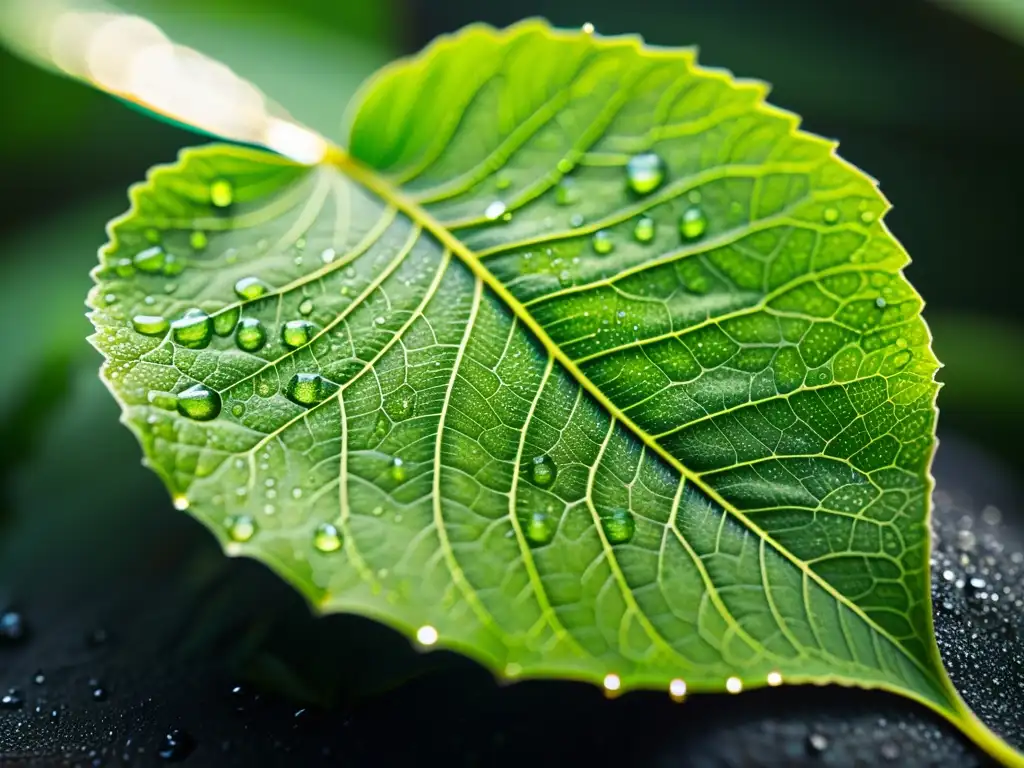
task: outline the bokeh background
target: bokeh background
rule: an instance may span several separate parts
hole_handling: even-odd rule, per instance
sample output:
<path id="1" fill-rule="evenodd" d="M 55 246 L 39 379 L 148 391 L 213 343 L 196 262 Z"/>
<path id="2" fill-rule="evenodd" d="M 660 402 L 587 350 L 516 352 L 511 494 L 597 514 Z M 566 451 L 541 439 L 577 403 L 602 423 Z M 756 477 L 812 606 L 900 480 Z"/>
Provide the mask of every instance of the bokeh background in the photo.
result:
<path id="1" fill-rule="evenodd" d="M 288 589 L 255 563 L 228 561 L 196 522 L 172 510 L 161 484 L 139 463 L 139 452 L 96 374 L 100 358 L 88 344 L 83 302 L 106 222 L 126 209 L 126 189 L 153 165 L 173 160 L 179 148 L 206 141 L 0 51 L 0 532 L 0 612 L 15 610 L 23 622 L 22 637 L 0 636 L 0 696 L 13 686 L 21 705 L 0 706 L 0 765 L 147 765 L 180 758 L 196 765 L 422 764 L 429 755 L 457 764 L 489 765 L 619 756 L 628 764 L 723 765 L 757 754 L 759 764 L 894 759 L 904 764 L 968 764 L 980 758 L 949 729 L 907 703 L 865 692 L 779 691 L 724 700 L 712 696 L 674 708 L 643 694 L 608 703 L 588 687 L 529 683 L 499 690 L 484 671 L 442 652 L 421 656 L 392 631 L 349 616 L 315 622 Z M 346 101 L 365 77 L 390 60 L 474 20 L 503 25 L 535 14 L 572 28 L 589 21 L 603 34 L 637 32 L 657 45 L 699 44 L 702 63 L 773 83 L 772 102 L 803 115 L 806 129 L 841 140 L 840 153 L 875 177 L 895 207 L 887 221 L 915 259 L 907 275 L 924 297 L 945 384 L 940 396 L 939 510 L 949 538 L 978 525 L 976 541 L 1000 543 L 994 564 L 1024 528 L 1017 478 L 1024 472 L 1024 250 L 1021 245 L 1024 93 L 1024 1 L 991 0 L 501 0 L 121 0 L 119 7 L 149 16 L 173 38 L 226 62 L 311 126 L 340 141 Z M 1015 686 L 1024 683 L 1020 649 L 996 660 Z M 1024 717 L 1012 711 L 1002 717 L 1008 737 L 1024 740 Z"/>

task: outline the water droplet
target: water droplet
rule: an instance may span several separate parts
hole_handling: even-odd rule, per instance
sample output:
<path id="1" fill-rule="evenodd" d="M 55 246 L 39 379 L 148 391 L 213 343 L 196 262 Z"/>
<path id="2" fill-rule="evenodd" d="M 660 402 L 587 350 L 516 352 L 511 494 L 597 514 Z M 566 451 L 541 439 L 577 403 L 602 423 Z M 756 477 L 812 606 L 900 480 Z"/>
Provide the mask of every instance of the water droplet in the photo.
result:
<path id="1" fill-rule="evenodd" d="M 337 251 L 333 248 L 328 248 L 321 252 L 321 260 L 325 265 L 331 263 L 335 260 L 337 256 Z"/>
<path id="2" fill-rule="evenodd" d="M 267 340 L 267 335 L 264 327 L 260 320 L 256 318 L 247 317 L 241 319 L 237 326 L 235 337 L 237 346 L 244 351 L 255 352 L 263 348 Z"/>
<path id="3" fill-rule="evenodd" d="M 680 701 L 685 697 L 687 690 L 687 685 L 685 681 L 679 678 L 671 680 L 669 687 L 670 696 L 676 701 Z"/>
<path id="4" fill-rule="evenodd" d="M 865 224 L 871 224 L 875 219 L 875 213 L 871 211 L 863 211 L 860 215 L 861 222 Z"/>
<path id="5" fill-rule="evenodd" d="M 548 455 L 540 455 L 533 458 L 529 464 L 530 476 L 533 482 L 542 487 L 549 487 L 554 483 L 557 472 L 557 468 L 554 461 Z"/>
<path id="6" fill-rule="evenodd" d="M 182 415 L 188 418 L 199 421 L 206 421 L 214 419 L 218 416 L 221 410 L 221 398 L 219 394 L 200 384 L 196 384 L 177 395 L 177 411 Z"/>
<path id="7" fill-rule="evenodd" d="M 101 702 L 106 701 L 108 696 L 107 690 L 99 680 L 93 679 L 88 681 L 88 685 L 91 689 L 91 695 L 94 701 Z"/>
<path id="8" fill-rule="evenodd" d="M 215 207 L 222 208 L 227 208 L 234 202 L 234 191 L 231 183 L 225 180 L 217 180 L 212 183 L 210 187 L 210 198 L 211 202 Z"/>
<path id="9" fill-rule="evenodd" d="M 769 686 L 776 687 L 782 684 L 783 680 L 781 673 L 777 671 L 771 671 L 767 676 L 767 683 Z"/>
<path id="10" fill-rule="evenodd" d="M 46 681 L 46 678 L 43 672 L 40 670 L 33 676 L 33 683 L 39 686 L 44 685 Z"/>
<path id="11" fill-rule="evenodd" d="M 158 273 L 163 269 L 167 258 L 163 249 L 159 246 L 155 246 L 142 251 L 135 256 L 133 260 L 134 267 L 143 272 L 150 273 Z"/>
<path id="12" fill-rule="evenodd" d="M 574 228 L 578 228 L 583 226 L 585 222 L 585 217 L 581 214 L 574 214 L 570 219 L 570 225 Z"/>
<path id="13" fill-rule="evenodd" d="M 593 23 L 587 22 L 581 26 L 581 30 L 583 34 L 589 35 L 593 35 L 595 32 L 595 27 Z"/>
<path id="14" fill-rule="evenodd" d="M 823 215 L 824 221 L 829 224 L 837 223 L 840 217 L 840 213 L 838 209 L 833 207 L 829 207 L 824 210 Z"/>
<path id="15" fill-rule="evenodd" d="M 212 323 L 209 316 L 201 310 L 194 309 L 186 312 L 184 316 L 171 323 L 171 328 L 174 341 L 181 346 L 192 349 L 201 349 L 207 347 L 213 335 Z"/>
<path id="16" fill-rule="evenodd" d="M 155 407 L 165 410 L 176 410 L 177 406 L 177 396 L 171 393 L 154 390 L 147 393 L 147 401 Z"/>
<path id="17" fill-rule="evenodd" d="M 167 254 L 163 269 L 162 274 L 166 276 L 176 276 L 182 273 L 186 266 L 186 261 L 172 254 Z"/>
<path id="18" fill-rule="evenodd" d="M 241 309 L 237 306 L 233 306 L 220 312 L 213 317 L 213 329 L 216 334 L 223 337 L 228 336 L 234 331 L 239 319 Z"/>
<path id="19" fill-rule="evenodd" d="M 15 688 L 10 688 L 7 693 L 0 697 L 0 709 L 7 710 L 18 710 L 23 707 L 24 701 L 20 691 Z"/>
<path id="20" fill-rule="evenodd" d="M 235 542 L 242 543 L 250 541 L 256 533 L 257 526 L 255 521 L 250 515 L 239 515 L 230 517 L 226 522 L 226 526 L 229 537 Z"/>
<path id="21" fill-rule="evenodd" d="M 635 521 L 631 513 L 623 508 L 616 508 L 607 516 L 600 519 L 606 537 L 611 544 L 619 544 L 628 543 L 633 537 L 635 530 Z"/>
<path id="22" fill-rule="evenodd" d="M 555 189 L 555 199 L 557 204 L 564 206 L 575 204 L 579 199 L 579 191 L 575 182 L 573 179 L 563 178 L 557 185 Z"/>
<path id="23" fill-rule="evenodd" d="M 307 298 L 302 301 L 298 307 L 299 311 L 303 316 L 307 316 L 311 314 L 314 310 L 315 306 L 312 300 Z"/>
<path id="24" fill-rule="evenodd" d="M 543 545 L 548 543 L 552 540 L 555 530 L 555 526 L 549 515 L 543 512 L 537 512 L 530 515 L 524 527 L 524 534 L 530 544 L 537 546 Z"/>
<path id="25" fill-rule="evenodd" d="M 255 300 L 265 295 L 271 288 L 260 279 L 254 276 L 240 278 L 234 285 L 234 290 L 237 296 L 244 300 Z"/>
<path id="26" fill-rule="evenodd" d="M 692 206 L 683 213 L 680 219 L 680 233 L 685 241 L 691 241 L 699 239 L 705 234 L 707 227 L 707 219 L 702 209 L 698 206 Z"/>
<path id="27" fill-rule="evenodd" d="M 314 545 L 317 550 L 323 553 L 332 553 L 338 551 L 342 545 L 342 535 L 334 524 L 324 523 L 317 527 L 314 534 Z"/>
<path id="28" fill-rule="evenodd" d="M 170 762 L 178 762 L 187 758 L 194 750 L 196 746 L 194 739 L 186 732 L 180 729 L 172 729 L 163 735 L 157 750 L 157 754 L 162 760 Z"/>
<path id="29" fill-rule="evenodd" d="M 595 252 L 601 255 L 605 255 L 611 253 L 614 249 L 615 245 L 610 233 L 604 230 L 601 230 L 594 234 L 592 241 L 592 245 Z"/>
<path id="30" fill-rule="evenodd" d="M 815 753 L 821 753 L 827 750 L 829 746 L 829 740 L 823 734 L 817 733 L 813 733 L 808 736 L 807 741 L 808 751 Z"/>
<path id="31" fill-rule="evenodd" d="M 231 408 L 231 412 L 234 417 L 239 418 L 243 416 L 245 412 L 245 405 L 242 403 L 234 403 Z"/>
<path id="32" fill-rule="evenodd" d="M 730 693 L 736 694 L 742 691 L 743 684 L 740 678 L 734 676 L 728 678 L 726 681 L 726 690 Z"/>
<path id="33" fill-rule="evenodd" d="M 14 643 L 23 640 L 27 634 L 27 626 L 22 616 L 19 612 L 10 610 L 0 614 L 0 644 L 5 643 Z"/>
<path id="34" fill-rule="evenodd" d="M 654 239 L 656 232 L 656 226 L 654 221 L 651 217 L 644 216 L 637 220 L 634 230 L 634 236 L 637 241 L 643 243 L 649 243 Z"/>
<path id="35" fill-rule="evenodd" d="M 193 249 L 197 251 L 204 250 L 208 245 L 208 236 L 202 231 L 196 230 L 191 233 L 190 238 L 190 244 Z"/>
<path id="36" fill-rule="evenodd" d="M 615 692 L 621 688 L 621 680 L 619 676 L 613 673 L 608 673 L 603 680 L 603 685 L 606 691 Z"/>
<path id="37" fill-rule="evenodd" d="M 135 331 L 141 334 L 149 336 L 159 336 L 165 334 L 171 325 L 168 320 L 162 316 L 148 315 L 137 315 L 132 318 L 132 324 Z"/>
<path id="38" fill-rule="evenodd" d="M 495 221 L 501 217 L 506 213 L 507 208 L 505 203 L 501 201 L 494 201 L 486 207 L 484 214 L 485 218 L 491 221 Z"/>
<path id="39" fill-rule="evenodd" d="M 631 190 L 638 195 L 646 195 L 656 190 L 664 182 L 666 174 L 665 164 L 661 157 L 654 153 L 647 152 L 632 156 L 627 164 L 626 169 L 628 184 Z"/>
<path id="40" fill-rule="evenodd" d="M 439 637 L 438 631 L 433 626 L 425 625 L 419 628 L 416 634 L 417 640 L 421 645 L 428 646 L 434 645 L 438 641 Z"/>
<path id="41" fill-rule="evenodd" d="M 316 332 L 316 326 L 311 322 L 304 320 L 293 320 L 287 322 L 282 326 L 281 335 L 281 339 L 284 344 L 290 348 L 295 349 L 303 346 L 311 341 Z"/>
<path id="42" fill-rule="evenodd" d="M 117 261 L 114 266 L 115 273 L 120 277 L 125 278 L 131 277 L 134 273 L 134 267 L 132 261 L 127 258 L 122 258 Z"/>
<path id="43" fill-rule="evenodd" d="M 323 401 L 331 392 L 331 385 L 320 374 L 312 373 L 298 373 L 293 375 L 286 388 L 285 395 L 296 404 L 309 407 Z"/>
<path id="44" fill-rule="evenodd" d="M 392 464 L 390 471 L 391 478 L 396 482 L 401 482 L 405 480 L 407 475 L 403 460 L 398 457 L 393 457 Z"/>

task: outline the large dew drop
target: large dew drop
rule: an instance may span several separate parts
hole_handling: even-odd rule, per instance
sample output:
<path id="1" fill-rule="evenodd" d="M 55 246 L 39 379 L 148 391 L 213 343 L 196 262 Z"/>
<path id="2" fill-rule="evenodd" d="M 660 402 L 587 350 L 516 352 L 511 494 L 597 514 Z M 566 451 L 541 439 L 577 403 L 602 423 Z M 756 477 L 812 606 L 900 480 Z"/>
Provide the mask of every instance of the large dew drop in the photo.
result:
<path id="1" fill-rule="evenodd" d="M 233 287 L 236 294 L 240 299 L 252 301 L 265 295 L 269 290 L 269 286 L 257 277 L 251 276 L 240 278 Z"/>
<path id="2" fill-rule="evenodd" d="M 635 155 L 628 161 L 626 169 L 629 188 L 638 195 L 648 195 L 661 186 L 666 176 L 665 162 L 657 154 L 648 152 Z"/>
<path id="3" fill-rule="evenodd" d="M 223 337 L 230 336 L 235 329 L 239 319 L 240 313 L 240 307 L 234 306 L 220 312 L 213 317 L 213 329 L 216 334 Z"/>
<path id="4" fill-rule="evenodd" d="M 220 395 L 216 392 L 200 384 L 196 384 L 177 395 L 176 408 L 181 415 L 197 421 L 208 421 L 216 418 L 220 414 L 222 403 Z"/>
<path id="5" fill-rule="evenodd" d="M 256 352 L 263 348 L 267 340 L 266 330 L 260 320 L 256 318 L 243 318 L 238 324 L 235 334 L 235 338 L 237 346 L 244 351 L 251 352 Z"/>
<path id="6" fill-rule="evenodd" d="M 281 339 L 284 345 L 293 349 L 301 347 L 309 343 L 312 339 L 316 332 L 316 326 L 311 322 L 304 320 L 293 320 L 287 322 L 282 326 L 281 333 Z"/>
<path id="7" fill-rule="evenodd" d="M 551 517 L 545 512 L 535 512 L 525 521 L 524 530 L 524 534 L 528 542 L 533 546 L 539 546 L 547 544 L 553 539 L 555 531 L 555 524 Z"/>
<path id="8" fill-rule="evenodd" d="M 141 334 L 149 336 L 160 336 L 167 332 L 170 325 L 169 321 L 165 318 L 161 316 L 141 315 L 137 315 L 132 318 L 132 324 L 135 331 Z"/>
<path id="9" fill-rule="evenodd" d="M 682 238 L 686 241 L 693 241 L 699 239 L 705 234 L 707 227 L 707 219 L 702 209 L 698 206 L 694 205 L 687 209 L 681 217 L 679 227 Z"/>
<path id="10" fill-rule="evenodd" d="M 338 551 L 341 547 L 344 539 L 335 524 L 325 523 L 317 527 L 314 533 L 313 543 L 315 548 L 322 553 L 332 553 Z"/>
<path id="11" fill-rule="evenodd" d="M 554 461 L 548 455 L 541 455 L 533 458 L 529 465 L 530 477 L 535 484 L 542 487 L 549 487 L 554 483 L 557 473 L 557 469 Z"/>
<path id="12" fill-rule="evenodd" d="M 608 516 L 601 518 L 601 524 L 608 542 L 614 545 L 628 543 L 633 537 L 635 530 L 635 521 L 632 515 L 628 510 L 621 508 L 615 508 Z"/>
<path id="13" fill-rule="evenodd" d="M 298 373 L 293 375 L 286 388 L 285 395 L 296 404 L 308 407 L 323 401 L 331 392 L 331 385 L 320 374 L 310 373 Z"/>
<path id="14" fill-rule="evenodd" d="M 181 346 L 192 349 L 201 349 L 208 346 L 213 334 L 213 327 L 211 319 L 206 313 L 198 309 L 188 310 L 180 319 L 174 321 L 171 325 L 173 340 Z"/>

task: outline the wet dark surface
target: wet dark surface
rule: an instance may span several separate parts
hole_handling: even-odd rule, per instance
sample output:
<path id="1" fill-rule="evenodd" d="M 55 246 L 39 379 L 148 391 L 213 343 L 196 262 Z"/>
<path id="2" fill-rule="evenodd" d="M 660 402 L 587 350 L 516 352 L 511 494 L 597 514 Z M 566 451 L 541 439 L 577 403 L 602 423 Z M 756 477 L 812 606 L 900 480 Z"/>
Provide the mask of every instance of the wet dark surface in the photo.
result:
<path id="1" fill-rule="evenodd" d="M 203 527 L 171 508 L 161 487 L 138 463 L 138 448 L 116 421 L 116 408 L 88 369 L 73 384 L 68 404 L 53 417 L 37 456 L 10 474 L 5 483 L 6 524 L 0 526 L 0 606 L 18 614 L 0 621 L 0 698 L 0 765 L 161 765 L 176 760 L 187 766 L 535 765 L 610 764 L 665 766 L 830 765 L 972 766 L 985 759 L 949 725 L 917 705 L 884 693 L 842 688 L 781 688 L 734 696 L 698 696 L 676 705 L 665 694 L 634 693 L 609 701 L 593 686 L 550 682 L 498 686 L 482 668 L 446 652 L 418 654 L 402 636 L 367 620 L 344 615 L 314 620 L 292 590 L 255 562 L 226 559 Z M 1020 745 L 1024 740 L 1022 610 L 1024 520 L 1015 507 L 1018 492 L 994 462 L 948 439 L 939 452 L 934 574 L 937 630 L 943 654 L 961 691 L 987 722 Z M 105 450 L 89 450 L 68 436 L 92 433 Z"/>

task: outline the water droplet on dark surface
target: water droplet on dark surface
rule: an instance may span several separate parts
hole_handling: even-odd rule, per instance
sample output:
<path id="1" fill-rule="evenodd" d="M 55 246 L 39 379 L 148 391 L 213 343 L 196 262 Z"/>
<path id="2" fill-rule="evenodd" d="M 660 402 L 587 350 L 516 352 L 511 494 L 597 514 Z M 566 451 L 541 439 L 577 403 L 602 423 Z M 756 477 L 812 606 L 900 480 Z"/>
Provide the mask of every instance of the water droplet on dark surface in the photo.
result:
<path id="1" fill-rule="evenodd" d="M 18 611 L 8 610 L 0 615 L 0 645 L 7 643 L 16 643 L 24 640 L 27 634 L 27 625 L 22 615 Z"/>
<path id="2" fill-rule="evenodd" d="M 181 729 L 171 729 L 163 737 L 159 745 L 157 754 L 162 759 L 169 762 L 177 762 L 185 759 L 197 748 L 194 740 L 188 733 Z"/>
<path id="3" fill-rule="evenodd" d="M 10 688 L 7 693 L 0 697 L 0 709 L 9 710 L 20 710 L 24 704 L 24 700 L 19 690 L 14 688 Z"/>

